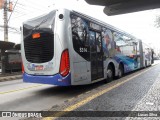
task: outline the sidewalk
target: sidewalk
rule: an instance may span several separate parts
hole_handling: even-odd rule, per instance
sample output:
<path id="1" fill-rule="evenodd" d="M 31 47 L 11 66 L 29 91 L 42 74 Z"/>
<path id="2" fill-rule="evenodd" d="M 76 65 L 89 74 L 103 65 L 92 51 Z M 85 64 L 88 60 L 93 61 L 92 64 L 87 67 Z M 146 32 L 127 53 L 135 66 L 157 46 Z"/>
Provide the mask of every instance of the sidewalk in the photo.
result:
<path id="1" fill-rule="evenodd" d="M 6 74 L 2 75 L 1 73 L 0 78 L 0 82 L 2 82 L 12 80 L 22 79 L 22 73 L 21 72 L 19 73 L 12 74 L 14 73 L 10 74 Z"/>
<path id="2" fill-rule="evenodd" d="M 147 113 L 143 112 L 145 113 L 141 112 L 144 114 L 139 114 L 139 117 L 141 117 L 141 119 L 141 120 L 151 119 L 153 120 L 153 116 L 154 118 L 154 120 L 158 120 L 160 119 L 160 118 L 159 114 L 160 115 L 158 111 L 160 111 L 160 73 L 159 75 L 154 83 L 146 95 L 140 100 L 132 111 L 150 111 L 150 113 Z M 133 118 L 134 117 L 129 117 L 125 119 L 128 120 L 139 120 L 140 118 L 137 117 Z"/>

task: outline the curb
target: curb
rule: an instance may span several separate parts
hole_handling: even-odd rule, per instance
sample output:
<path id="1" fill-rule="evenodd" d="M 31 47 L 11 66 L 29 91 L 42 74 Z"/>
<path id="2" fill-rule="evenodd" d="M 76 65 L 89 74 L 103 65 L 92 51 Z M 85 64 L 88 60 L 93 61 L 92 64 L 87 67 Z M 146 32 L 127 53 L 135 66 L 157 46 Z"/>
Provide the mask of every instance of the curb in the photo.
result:
<path id="1" fill-rule="evenodd" d="M 12 76 L 0 77 L 0 82 L 9 81 L 13 80 L 22 79 L 22 75 L 14 75 Z"/>

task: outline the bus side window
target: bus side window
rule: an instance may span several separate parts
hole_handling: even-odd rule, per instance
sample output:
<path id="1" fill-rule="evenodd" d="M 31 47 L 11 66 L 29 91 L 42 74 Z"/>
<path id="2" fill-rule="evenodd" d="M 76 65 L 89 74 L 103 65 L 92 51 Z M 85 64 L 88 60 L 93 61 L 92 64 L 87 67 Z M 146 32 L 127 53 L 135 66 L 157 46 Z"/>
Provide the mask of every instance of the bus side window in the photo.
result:
<path id="1" fill-rule="evenodd" d="M 88 36 L 89 32 L 88 31 L 87 20 L 84 19 L 80 17 L 75 15 L 71 15 L 71 19 L 72 33 L 73 47 L 76 52 L 85 59 L 87 60 L 89 59 L 89 55 L 88 55 L 90 51 L 89 44 L 89 34 Z"/>
<path id="2" fill-rule="evenodd" d="M 74 48 L 76 51 L 77 49 L 80 45 L 79 37 L 77 33 L 76 32 L 72 32 L 72 36 Z"/>
<path id="3" fill-rule="evenodd" d="M 123 45 L 125 44 L 120 34 L 116 32 L 113 33 L 113 34 L 115 45 L 114 43 L 116 51 L 120 53 L 121 53 L 123 49 Z"/>
<path id="4" fill-rule="evenodd" d="M 101 34 L 100 33 L 96 33 L 96 37 L 97 45 L 97 52 L 101 52 L 102 50 L 101 51 L 102 47 L 101 38 Z"/>
<path id="5" fill-rule="evenodd" d="M 89 42 L 88 44 L 88 29 L 87 31 L 88 28 L 87 23 L 83 18 L 73 15 L 71 15 L 71 20 L 72 28 L 72 32 L 74 35 L 75 33 L 78 38 L 79 44 L 80 42 L 81 46 L 88 46 Z"/>

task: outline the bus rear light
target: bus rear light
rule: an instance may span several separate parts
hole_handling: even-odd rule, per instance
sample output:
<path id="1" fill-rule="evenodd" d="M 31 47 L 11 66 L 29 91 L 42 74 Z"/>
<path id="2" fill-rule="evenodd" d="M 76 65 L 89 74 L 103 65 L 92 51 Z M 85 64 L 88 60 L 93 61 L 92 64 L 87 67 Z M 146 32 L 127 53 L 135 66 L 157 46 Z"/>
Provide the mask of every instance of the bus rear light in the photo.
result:
<path id="1" fill-rule="evenodd" d="M 40 33 L 36 33 L 32 34 L 32 37 L 33 39 L 40 38 Z"/>
<path id="2" fill-rule="evenodd" d="M 64 78 L 67 74 L 68 76 L 68 74 L 70 70 L 69 56 L 69 54 L 68 50 L 64 50 L 61 57 L 60 68 L 60 73 Z"/>
<path id="3" fill-rule="evenodd" d="M 22 62 L 22 73 L 24 73 L 24 66 Z"/>

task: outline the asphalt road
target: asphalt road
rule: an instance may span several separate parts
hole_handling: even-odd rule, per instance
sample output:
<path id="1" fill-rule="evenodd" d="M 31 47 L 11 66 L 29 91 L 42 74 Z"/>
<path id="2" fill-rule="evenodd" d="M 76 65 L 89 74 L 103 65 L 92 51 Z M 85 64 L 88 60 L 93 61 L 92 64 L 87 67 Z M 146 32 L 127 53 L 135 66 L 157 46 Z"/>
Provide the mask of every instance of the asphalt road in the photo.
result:
<path id="1" fill-rule="evenodd" d="M 4 82 L 0 82 L 0 111 L 36 111 L 45 110 L 51 108 L 52 106 L 61 104 L 65 101 L 74 97 L 84 92 L 88 91 L 97 87 L 104 83 L 100 83 L 102 82 L 95 84 L 91 85 L 87 85 L 87 87 L 83 86 L 63 87 L 56 86 L 52 85 L 46 85 L 27 83 L 22 83 L 24 82 L 20 79 L 21 80 L 8 81 Z"/>

